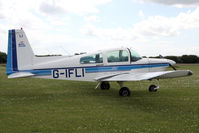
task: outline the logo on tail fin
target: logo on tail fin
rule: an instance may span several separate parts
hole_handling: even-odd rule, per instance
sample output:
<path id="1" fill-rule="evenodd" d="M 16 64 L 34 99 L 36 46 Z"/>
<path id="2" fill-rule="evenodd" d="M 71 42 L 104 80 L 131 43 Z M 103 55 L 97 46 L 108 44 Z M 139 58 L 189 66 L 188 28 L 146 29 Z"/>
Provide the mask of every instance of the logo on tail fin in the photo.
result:
<path id="1" fill-rule="evenodd" d="M 19 34 L 19 37 L 22 38 L 23 38 L 23 34 Z"/>
<path id="2" fill-rule="evenodd" d="M 18 47 L 25 47 L 25 45 L 23 41 L 21 41 L 18 45 Z"/>

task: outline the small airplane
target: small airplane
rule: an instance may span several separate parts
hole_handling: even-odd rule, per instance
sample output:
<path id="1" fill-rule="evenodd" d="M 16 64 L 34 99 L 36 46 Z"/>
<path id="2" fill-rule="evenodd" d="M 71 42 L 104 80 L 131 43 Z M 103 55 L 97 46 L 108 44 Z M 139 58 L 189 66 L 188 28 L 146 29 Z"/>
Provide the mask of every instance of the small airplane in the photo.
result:
<path id="1" fill-rule="evenodd" d="M 96 89 L 100 87 L 103 90 L 108 90 L 110 86 L 109 82 L 116 82 L 120 85 L 119 96 L 130 96 L 130 92 L 129 88 L 125 87 L 123 83 L 129 81 L 156 80 L 157 85 L 153 84 L 149 86 L 149 92 L 156 92 L 159 88 L 159 79 L 173 78 L 180 77 L 189 76 L 193 74 L 190 70 L 176 70 L 174 66 L 176 64 L 174 61 L 167 59 L 143 58 L 133 50 L 128 48 L 122 48 L 112 49 L 90 53 L 79 54 L 71 56 L 61 56 L 39 57 L 35 56 L 27 38 L 25 33 L 22 28 L 18 29 L 9 30 L 8 37 L 8 46 L 7 67 L 6 65 L 8 78 L 20 78 L 29 77 L 38 78 L 55 79 L 66 80 L 89 81 L 97 81 Z M 165 71 L 168 67 L 172 67 L 175 70 L 171 71 Z"/>

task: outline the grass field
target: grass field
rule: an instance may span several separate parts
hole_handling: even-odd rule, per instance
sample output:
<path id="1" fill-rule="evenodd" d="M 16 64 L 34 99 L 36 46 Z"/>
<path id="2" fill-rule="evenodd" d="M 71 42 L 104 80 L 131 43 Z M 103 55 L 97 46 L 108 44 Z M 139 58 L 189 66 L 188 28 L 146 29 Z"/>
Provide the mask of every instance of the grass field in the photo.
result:
<path id="1" fill-rule="evenodd" d="M 160 80 L 160 89 L 155 93 L 149 93 L 148 91 L 149 81 L 137 82 L 129 82 L 124 84 L 131 89 L 131 97 L 118 97 L 119 84 L 111 83 L 111 90 L 94 90 L 96 83 L 84 82 L 38 79 L 27 78 L 21 79 L 7 79 L 5 66 L 0 65 L 0 133 L 68 133 L 72 132 L 85 133 L 102 133 L 113 132 L 118 133 L 142 132 L 181 133 L 199 133 L 199 65 L 178 65 L 178 69 L 189 69 L 195 72 L 193 76 L 189 77 L 174 79 Z"/>

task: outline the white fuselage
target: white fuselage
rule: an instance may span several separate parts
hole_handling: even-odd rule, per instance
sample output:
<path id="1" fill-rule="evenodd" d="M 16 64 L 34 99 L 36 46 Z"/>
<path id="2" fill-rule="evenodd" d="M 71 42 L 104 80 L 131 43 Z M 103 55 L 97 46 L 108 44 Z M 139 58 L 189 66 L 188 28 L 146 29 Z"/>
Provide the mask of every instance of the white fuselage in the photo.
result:
<path id="1" fill-rule="evenodd" d="M 103 51 L 95 52 L 96 53 L 78 55 L 72 56 L 48 57 L 35 57 L 33 61 L 33 65 L 31 69 L 33 70 L 36 75 L 35 77 L 38 78 L 58 79 L 65 80 L 91 81 L 96 81 L 95 79 L 98 77 L 103 77 L 103 75 L 112 75 L 129 72 L 134 73 L 141 73 L 159 71 L 164 71 L 169 65 L 170 64 L 175 64 L 175 62 L 170 60 L 164 59 L 143 58 L 139 58 L 141 59 L 135 61 L 131 61 L 131 54 L 126 47 L 121 49 L 115 49 Z M 125 56 L 129 58 L 124 61 L 119 61 L 121 62 L 113 61 L 109 62 L 109 57 L 111 52 L 112 52 L 114 56 L 114 52 L 112 51 L 116 51 L 119 50 L 123 50 L 128 51 L 128 55 Z M 94 55 L 98 54 L 100 53 L 102 57 L 101 62 L 96 63 L 91 62 L 81 63 L 82 62 L 80 61 L 86 57 L 91 57 Z"/>

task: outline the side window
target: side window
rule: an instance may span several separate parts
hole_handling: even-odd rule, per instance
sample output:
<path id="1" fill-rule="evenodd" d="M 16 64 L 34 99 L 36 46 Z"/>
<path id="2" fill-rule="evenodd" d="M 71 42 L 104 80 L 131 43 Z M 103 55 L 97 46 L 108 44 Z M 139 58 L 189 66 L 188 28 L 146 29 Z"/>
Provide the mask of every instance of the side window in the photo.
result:
<path id="1" fill-rule="evenodd" d="M 88 64 L 99 63 L 103 63 L 103 59 L 102 54 L 95 54 L 97 55 L 93 55 L 82 57 L 80 59 L 80 64 Z"/>
<path id="2" fill-rule="evenodd" d="M 108 53 L 107 57 L 109 57 L 107 59 L 109 63 L 114 62 L 128 62 L 128 52 L 125 50 L 116 50 L 118 51 L 113 51 L 109 53 Z"/>

